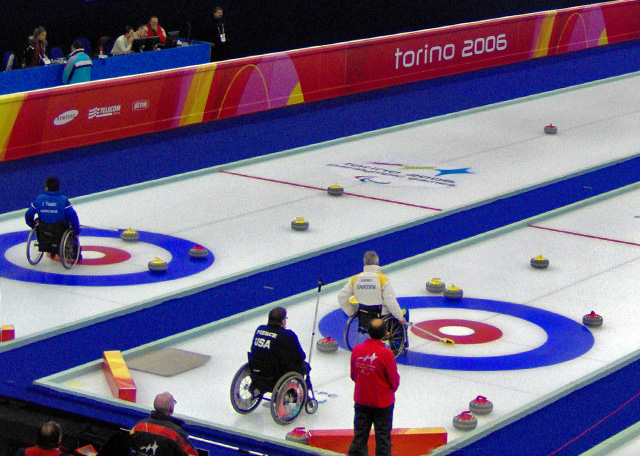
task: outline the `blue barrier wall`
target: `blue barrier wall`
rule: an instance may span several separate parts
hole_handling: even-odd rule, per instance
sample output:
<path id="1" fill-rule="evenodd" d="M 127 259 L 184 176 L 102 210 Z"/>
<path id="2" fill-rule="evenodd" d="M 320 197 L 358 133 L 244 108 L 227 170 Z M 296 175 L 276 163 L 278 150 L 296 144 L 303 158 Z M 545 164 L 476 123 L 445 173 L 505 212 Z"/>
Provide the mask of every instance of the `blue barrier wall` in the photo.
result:
<path id="1" fill-rule="evenodd" d="M 98 80 L 177 68 L 208 63 L 210 58 L 210 44 L 194 42 L 192 46 L 185 46 L 158 51 L 121 55 L 100 59 L 93 59 L 92 80 Z M 0 95 L 49 88 L 62 85 L 62 75 L 65 64 L 52 64 L 46 66 L 30 68 L 7 72 L 0 72 Z"/>

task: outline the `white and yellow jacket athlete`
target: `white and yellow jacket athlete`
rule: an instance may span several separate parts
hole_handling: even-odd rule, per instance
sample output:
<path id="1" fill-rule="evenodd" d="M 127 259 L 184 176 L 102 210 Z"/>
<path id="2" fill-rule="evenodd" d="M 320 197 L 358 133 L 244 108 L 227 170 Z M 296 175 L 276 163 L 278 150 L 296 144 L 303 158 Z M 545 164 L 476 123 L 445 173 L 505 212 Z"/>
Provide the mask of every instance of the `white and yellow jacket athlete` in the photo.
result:
<path id="1" fill-rule="evenodd" d="M 403 325 L 407 324 L 396 298 L 393 288 L 387 276 L 381 273 L 378 255 L 373 251 L 367 251 L 364 256 L 364 271 L 350 278 L 338 295 L 338 301 L 340 306 L 345 313 L 350 316 L 354 314 L 358 309 L 358 305 L 349 301 L 352 295 L 359 304 L 369 306 L 381 306 L 382 310 L 381 312 L 382 316 L 390 314 L 398 320 Z"/>

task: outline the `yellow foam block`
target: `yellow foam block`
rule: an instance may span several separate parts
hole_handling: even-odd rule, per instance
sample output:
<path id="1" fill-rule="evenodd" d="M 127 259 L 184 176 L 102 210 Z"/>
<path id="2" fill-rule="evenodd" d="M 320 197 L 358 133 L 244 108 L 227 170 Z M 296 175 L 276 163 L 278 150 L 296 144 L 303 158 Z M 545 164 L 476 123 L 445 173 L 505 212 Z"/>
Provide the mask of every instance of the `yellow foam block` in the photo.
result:
<path id="1" fill-rule="evenodd" d="M 2 325 L 1 329 L 0 338 L 0 342 L 4 342 L 9 341 L 15 339 L 15 329 L 13 325 Z"/>
<path id="2" fill-rule="evenodd" d="M 391 438 L 392 444 L 392 456 L 418 456 L 426 454 L 433 449 L 446 444 L 447 442 L 447 433 L 444 428 L 401 428 L 397 429 L 393 429 Z M 315 447 L 346 454 L 353 439 L 353 430 L 309 430 L 308 445 Z M 375 456 L 375 439 L 373 429 L 368 441 L 369 456 Z"/>
<path id="3" fill-rule="evenodd" d="M 132 402 L 136 402 L 136 387 L 128 368 L 124 360 L 120 351 L 105 351 L 103 354 L 103 370 L 113 396 L 120 399 Z"/>

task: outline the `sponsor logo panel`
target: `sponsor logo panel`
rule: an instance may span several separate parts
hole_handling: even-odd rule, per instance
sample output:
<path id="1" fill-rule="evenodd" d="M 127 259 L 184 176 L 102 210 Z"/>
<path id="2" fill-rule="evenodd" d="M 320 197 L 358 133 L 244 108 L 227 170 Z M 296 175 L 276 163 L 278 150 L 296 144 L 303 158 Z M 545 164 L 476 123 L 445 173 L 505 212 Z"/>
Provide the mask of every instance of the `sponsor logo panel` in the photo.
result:
<path id="1" fill-rule="evenodd" d="M 79 111 L 74 109 L 73 110 L 69 110 L 64 112 L 60 114 L 54 119 L 53 124 L 57 126 L 60 126 L 68 123 L 75 119 L 78 115 Z"/>

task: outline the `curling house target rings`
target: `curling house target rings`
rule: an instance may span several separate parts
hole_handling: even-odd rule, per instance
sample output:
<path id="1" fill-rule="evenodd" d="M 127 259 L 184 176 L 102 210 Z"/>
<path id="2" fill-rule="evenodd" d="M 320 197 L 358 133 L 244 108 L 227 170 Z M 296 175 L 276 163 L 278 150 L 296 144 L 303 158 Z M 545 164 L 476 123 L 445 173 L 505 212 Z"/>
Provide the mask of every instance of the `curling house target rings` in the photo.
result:
<path id="1" fill-rule="evenodd" d="M 534 368 L 561 363 L 582 356 L 592 348 L 594 339 L 590 331 L 581 324 L 566 317 L 541 309 L 513 303 L 466 297 L 462 300 L 452 303 L 439 296 L 437 297 L 408 297 L 398 298 L 401 307 L 409 309 L 443 308 L 479 310 L 507 315 L 522 319 L 543 329 L 547 335 L 547 340 L 540 346 L 528 351 L 501 356 L 487 356 L 469 357 L 455 356 L 455 346 L 450 348 L 451 356 L 415 352 L 409 348 L 407 354 L 399 356 L 396 360 L 398 364 L 429 368 L 453 370 L 485 371 L 513 370 Z M 347 318 L 342 309 L 336 309 L 321 319 L 318 328 L 324 336 L 328 335 L 337 340 L 341 348 L 345 349 L 342 335 Z"/>
<path id="2" fill-rule="evenodd" d="M 214 256 L 210 254 L 207 258 L 194 260 L 188 254 L 194 243 L 188 240 L 161 234 L 141 231 L 139 242 L 159 247 L 169 252 L 172 256 L 167 273 L 160 275 L 150 273 L 146 267 L 138 272 L 120 274 L 98 275 L 85 275 L 73 274 L 73 268 L 69 273 L 45 271 L 39 270 L 37 266 L 31 267 L 23 267 L 15 264 L 8 260 L 6 254 L 7 250 L 15 246 L 26 243 L 29 231 L 19 231 L 0 235 L 0 276 L 7 278 L 21 281 L 48 284 L 74 286 L 112 286 L 145 284 L 177 279 L 189 276 L 203 271 L 212 265 L 214 261 Z M 94 228 L 83 228 L 80 238 L 81 246 L 84 237 L 99 237 L 115 239 L 119 239 L 119 232 Z M 84 265 L 95 266 L 102 260 L 110 264 L 116 264 L 111 260 L 122 259 L 123 252 L 116 255 L 116 251 L 125 250 L 129 246 L 123 242 L 122 249 L 105 248 L 106 261 L 99 257 L 94 264 L 91 260 Z M 87 246 L 87 252 L 102 250 L 97 246 Z M 149 259 L 145 258 L 145 266 Z M 83 267 L 82 264 L 75 267 Z"/>

